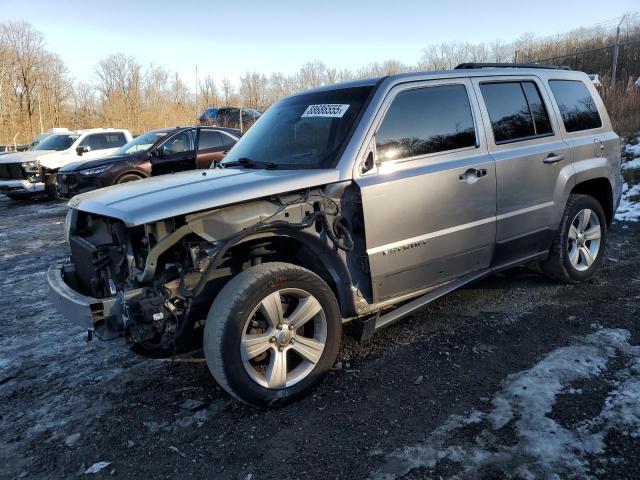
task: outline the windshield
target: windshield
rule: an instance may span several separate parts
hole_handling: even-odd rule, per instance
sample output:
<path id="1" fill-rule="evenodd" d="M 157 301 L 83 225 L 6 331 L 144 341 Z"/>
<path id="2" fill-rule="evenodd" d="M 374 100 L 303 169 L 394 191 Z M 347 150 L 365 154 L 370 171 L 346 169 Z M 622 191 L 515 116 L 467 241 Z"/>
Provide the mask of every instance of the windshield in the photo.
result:
<path id="1" fill-rule="evenodd" d="M 167 132 L 149 132 L 136 137 L 135 139 L 119 148 L 113 155 L 130 155 L 137 152 L 146 151 L 159 139 L 165 136 Z"/>
<path id="2" fill-rule="evenodd" d="M 48 137 L 38 144 L 33 150 L 51 150 L 60 151 L 65 150 L 71 147 L 74 142 L 79 136 L 75 135 L 63 134 L 65 135 L 52 135 Z"/>
<path id="3" fill-rule="evenodd" d="M 268 164 L 272 168 L 334 168 L 338 159 L 338 155 L 348 139 L 354 126 L 373 87 L 366 86 L 297 95 L 285 99 L 268 109 L 228 153 L 223 163 L 250 161 L 256 164 Z"/>

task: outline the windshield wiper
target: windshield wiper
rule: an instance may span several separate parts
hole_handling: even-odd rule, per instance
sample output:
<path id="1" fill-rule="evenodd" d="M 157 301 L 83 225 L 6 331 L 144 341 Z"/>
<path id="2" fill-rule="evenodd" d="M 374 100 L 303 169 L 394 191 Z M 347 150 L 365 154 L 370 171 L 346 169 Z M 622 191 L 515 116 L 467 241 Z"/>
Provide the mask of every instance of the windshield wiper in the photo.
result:
<path id="1" fill-rule="evenodd" d="M 242 166 L 248 168 L 258 168 L 273 169 L 278 167 L 278 165 L 272 162 L 264 162 L 256 161 L 246 157 L 242 157 L 237 160 L 225 162 L 221 163 L 225 168 L 235 166 Z"/>

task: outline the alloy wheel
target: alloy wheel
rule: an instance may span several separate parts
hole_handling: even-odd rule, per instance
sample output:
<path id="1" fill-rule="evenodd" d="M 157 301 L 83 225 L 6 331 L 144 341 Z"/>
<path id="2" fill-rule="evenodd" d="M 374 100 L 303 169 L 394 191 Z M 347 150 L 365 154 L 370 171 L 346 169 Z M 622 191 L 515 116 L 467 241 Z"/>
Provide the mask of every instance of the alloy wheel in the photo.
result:
<path id="1" fill-rule="evenodd" d="M 287 388 L 301 381 L 308 376 L 320 360 L 327 340 L 327 322 L 325 314 L 319 301 L 312 294 L 300 289 L 288 288 L 271 293 L 254 308 L 244 325 L 240 343 L 240 350 L 245 370 L 254 381 L 265 388 L 280 389 Z"/>
<path id="2" fill-rule="evenodd" d="M 592 209 L 583 209 L 578 212 L 571 224 L 568 233 L 567 251 L 570 264 L 578 271 L 585 271 L 594 263 L 599 253 L 601 241 L 602 233 L 601 225 L 597 214 Z"/>

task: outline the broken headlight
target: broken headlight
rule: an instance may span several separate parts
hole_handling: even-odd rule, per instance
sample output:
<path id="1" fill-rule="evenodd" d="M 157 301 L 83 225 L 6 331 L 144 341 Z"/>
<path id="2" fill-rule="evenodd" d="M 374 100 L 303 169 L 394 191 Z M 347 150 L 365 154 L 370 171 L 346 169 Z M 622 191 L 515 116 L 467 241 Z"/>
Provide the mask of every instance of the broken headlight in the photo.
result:
<path id="1" fill-rule="evenodd" d="M 27 162 L 22 162 L 21 165 L 22 169 L 26 172 L 32 173 L 33 172 L 38 172 L 39 166 L 39 162 L 37 161 L 29 161 Z"/>

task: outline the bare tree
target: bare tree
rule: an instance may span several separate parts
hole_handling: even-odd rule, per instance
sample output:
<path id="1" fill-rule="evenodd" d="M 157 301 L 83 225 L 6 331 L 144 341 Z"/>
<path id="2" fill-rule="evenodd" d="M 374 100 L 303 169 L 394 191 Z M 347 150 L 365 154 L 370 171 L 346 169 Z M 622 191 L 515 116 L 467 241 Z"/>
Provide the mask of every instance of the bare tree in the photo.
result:
<path id="1" fill-rule="evenodd" d="M 198 111 L 202 110 L 207 107 L 218 105 L 220 101 L 220 96 L 214 79 L 208 74 L 199 84 L 199 102 Z"/>
<path id="2" fill-rule="evenodd" d="M 222 87 L 222 100 L 225 106 L 230 106 L 233 102 L 233 98 L 235 94 L 235 90 L 232 83 L 228 77 L 224 77 L 221 83 Z"/>
<path id="3" fill-rule="evenodd" d="M 4 32 L 3 39 L 12 53 L 15 70 L 15 75 L 13 89 L 18 98 L 20 111 L 26 113 L 28 121 L 28 129 L 30 135 L 34 133 L 33 118 L 37 104 L 36 97 L 36 91 L 41 78 L 44 39 L 42 34 L 26 22 L 9 22 L 4 25 Z"/>
<path id="4" fill-rule="evenodd" d="M 324 63 L 318 60 L 314 60 L 314 61 L 306 63 L 301 67 L 298 76 L 298 89 L 303 90 L 312 88 L 316 88 L 324 84 L 326 80 L 326 67 Z"/>
<path id="5" fill-rule="evenodd" d="M 239 92 L 241 101 L 243 107 L 259 108 L 263 108 L 266 106 L 265 97 L 268 82 L 266 76 L 259 73 L 255 72 L 248 72 L 240 78 L 240 87 Z"/>

